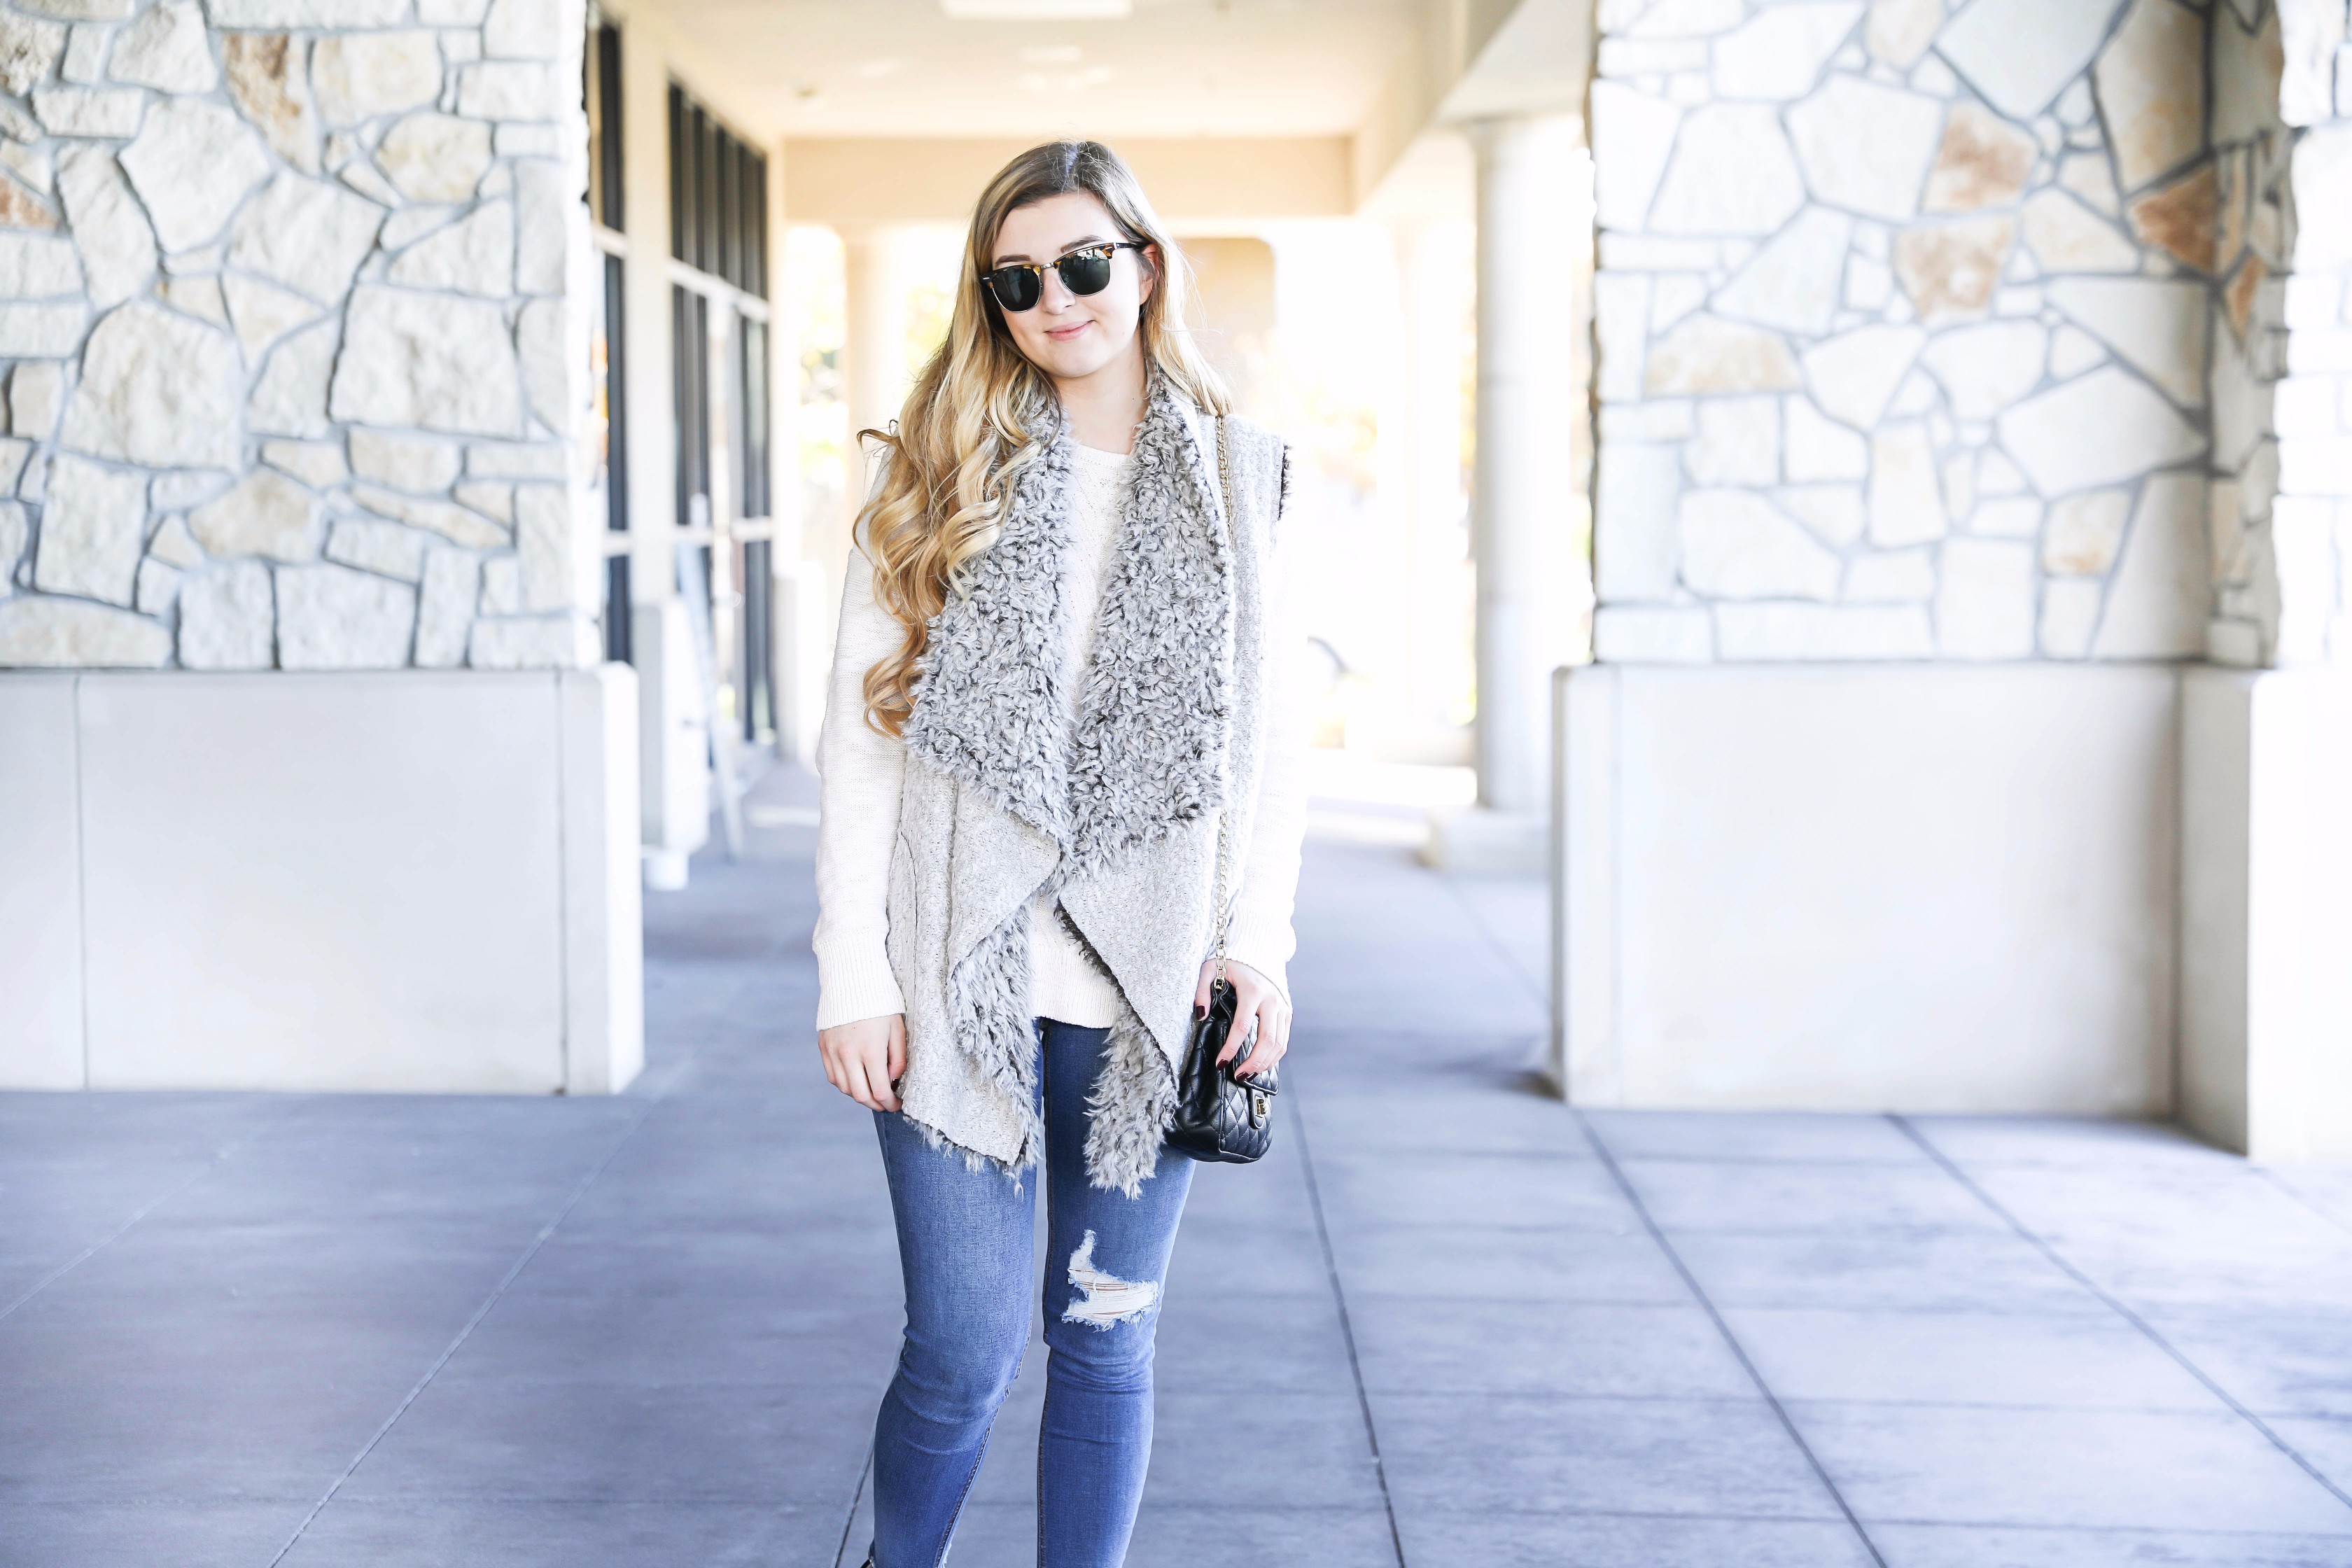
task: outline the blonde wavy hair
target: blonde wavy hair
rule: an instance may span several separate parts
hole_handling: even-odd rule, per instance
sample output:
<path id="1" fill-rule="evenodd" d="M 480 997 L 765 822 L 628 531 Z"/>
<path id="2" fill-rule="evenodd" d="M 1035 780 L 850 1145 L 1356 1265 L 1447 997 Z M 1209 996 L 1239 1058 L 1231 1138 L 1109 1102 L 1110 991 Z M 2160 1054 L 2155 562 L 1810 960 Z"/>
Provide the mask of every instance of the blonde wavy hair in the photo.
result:
<path id="1" fill-rule="evenodd" d="M 883 479 L 857 517 L 856 540 L 873 563 L 875 599 L 901 626 L 901 644 L 867 671 L 862 683 L 868 723 L 886 734 L 900 735 L 910 714 L 929 626 L 960 586 L 963 566 L 993 543 L 1004 507 L 1021 473 L 1034 462 L 1059 422 L 1059 402 L 1053 382 L 1018 351 L 996 303 L 981 282 L 1008 214 L 1055 195 L 1082 192 L 1098 198 L 1128 241 L 1156 247 L 1159 262 L 1154 287 L 1141 305 L 1139 331 L 1149 376 L 1163 380 L 1207 413 L 1225 414 L 1229 395 L 1191 341 L 1186 317 L 1194 294 L 1190 270 L 1130 170 L 1112 149 L 1093 141 L 1062 141 L 1042 144 L 1015 157 L 988 183 L 973 210 L 946 339 L 920 373 L 892 430 L 861 429 L 857 437 L 884 450 Z"/>

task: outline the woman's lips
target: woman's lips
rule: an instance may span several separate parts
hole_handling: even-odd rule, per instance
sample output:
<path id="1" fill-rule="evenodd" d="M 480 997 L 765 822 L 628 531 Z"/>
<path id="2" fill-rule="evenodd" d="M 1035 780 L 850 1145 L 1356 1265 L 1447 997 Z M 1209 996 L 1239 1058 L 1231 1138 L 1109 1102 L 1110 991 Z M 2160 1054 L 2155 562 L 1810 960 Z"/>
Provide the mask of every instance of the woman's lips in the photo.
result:
<path id="1" fill-rule="evenodd" d="M 1046 335 L 1056 341 L 1069 341 L 1086 330 L 1092 322 L 1082 321 L 1066 327 L 1049 329 Z"/>

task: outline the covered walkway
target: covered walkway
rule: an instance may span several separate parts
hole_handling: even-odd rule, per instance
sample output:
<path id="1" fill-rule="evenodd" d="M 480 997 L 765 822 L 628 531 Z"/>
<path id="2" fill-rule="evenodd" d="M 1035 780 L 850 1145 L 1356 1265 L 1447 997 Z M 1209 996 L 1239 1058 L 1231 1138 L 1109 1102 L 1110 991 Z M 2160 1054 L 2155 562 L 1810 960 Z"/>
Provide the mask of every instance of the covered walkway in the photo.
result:
<path id="1" fill-rule="evenodd" d="M 1296 979 L 1301 1022 L 1278 1157 L 1264 1169 L 1202 1171 L 1169 1290 L 1155 1470 L 1135 1567 L 1672 1568 L 1681 1564 L 2008 1568 L 2137 1563 L 2315 1568 L 2352 1562 L 2352 1176 L 2265 1172 L 2155 1127 L 2004 1121 L 1577 1113 L 1538 1093 L 1526 1074 L 1542 1025 L 1540 889 L 1429 874 L 1395 849 L 1328 839 L 1310 847 Z M 752 863 L 711 866 L 648 909 L 652 1068 L 627 1096 L 567 1100 L 12 1094 L 0 1101 L 0 1559 L 9 1568 L 824 1567 L 857 1561 L 866 1429 L 898 1329 L 896 1265 L 871 1131 L 814 1068 L 805 798 L 780 775 L 755 804 Z M 1033 1562 L 1028 1496 L 1042 1354 L 1008 1409 L 954 1556 L 961 1568 Z"/>

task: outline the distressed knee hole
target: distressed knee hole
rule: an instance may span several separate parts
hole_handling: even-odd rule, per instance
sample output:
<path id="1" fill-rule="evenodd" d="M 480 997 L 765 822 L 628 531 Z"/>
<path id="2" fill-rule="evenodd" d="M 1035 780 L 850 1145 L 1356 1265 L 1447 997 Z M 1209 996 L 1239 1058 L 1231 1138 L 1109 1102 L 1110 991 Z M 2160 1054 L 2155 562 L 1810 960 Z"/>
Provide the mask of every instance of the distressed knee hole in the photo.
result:
<path id="1" fill-rule="evenodd" d="M 1153 1283 L 1126 1281 L 1095 1268 L 1092 1259 L 1097 1234 L 1089 1229 L 1069 1260 L 1068 1280 L 1084 1293 L 1068 1305 L 1062 1315 L 1063 1321 L 1088 1324 L 1105 1330 L 1119 1322 L 1131 1321 L 1148 1312 L 1156 1302 L 1158 1287 Z"/>

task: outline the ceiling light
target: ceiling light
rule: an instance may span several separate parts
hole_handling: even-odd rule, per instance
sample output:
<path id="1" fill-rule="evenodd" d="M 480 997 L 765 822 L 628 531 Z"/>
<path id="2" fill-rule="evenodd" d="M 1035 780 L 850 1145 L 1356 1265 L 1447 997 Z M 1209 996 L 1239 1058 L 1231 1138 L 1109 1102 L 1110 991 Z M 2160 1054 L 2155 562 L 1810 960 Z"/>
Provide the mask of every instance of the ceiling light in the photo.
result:
<path id="1" fill-rule="evenodd" d="M 1125 19 L 1132 14 L 1132 0 L 940 0 L 940 8 L 949 18 L 962 20 L 1018 20 Z"/>

